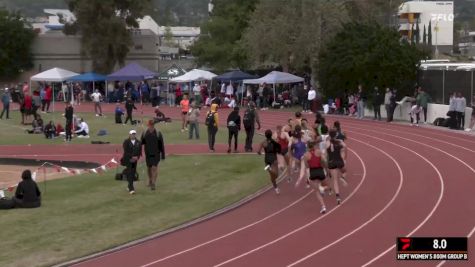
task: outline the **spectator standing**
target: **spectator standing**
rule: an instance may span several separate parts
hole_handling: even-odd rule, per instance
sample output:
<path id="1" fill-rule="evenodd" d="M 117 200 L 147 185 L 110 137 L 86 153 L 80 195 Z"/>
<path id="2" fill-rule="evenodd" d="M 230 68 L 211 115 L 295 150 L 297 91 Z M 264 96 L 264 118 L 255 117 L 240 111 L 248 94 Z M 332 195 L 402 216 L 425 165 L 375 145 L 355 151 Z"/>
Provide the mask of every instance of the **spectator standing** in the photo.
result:
<path id="1" fill-rule="evenodd" d="M 193 89 L 192 88 L 194 99 L 194 101 L 197 106 L 200 106 L 202 101 L 201 98 L 201 86 L 197 83 L 195 83 Z"/>
<path id="2" fill-rule="evenodd" d="M 309 91 L 308 92 L 307 101 L 308 99 L 308 108 L 307 112 L 311 114 L 311 113 L 315 113 L 317 111 L 316 104 L 316 91 L 313 86 L 311 86 Z"/>
<path id="3" fill-rule="evenodd" d="M 191 108 L 188 113 L 189 131 L 189 139 L 192 139 L 193 135 L 193 132 L 195 132 L 195 135 L 196 139 L 199 139 L 199 122 L 200 110 L 196 104 L 196 102 L 194 102 L 193 104 L 192 102 Z"/>
<path id="4" fill-rule="evenodd" d="M 241 129 L 241 118 L 239 114 L 239 107 L 235 106 L 237 107 L 234 107 L 232 112 L 228 115 L 227 121 L 228 135 L 228 148 L 227 153 L 231 153 L 231 144 L 233 137 L 234 139 L 234 153 L 238 152 L 237 148 L 238 146 L 238 134 Z"/>
<path id="5" fill-rule="evenodd" d="M 122 165 L 126 165 L 126 178 L 127 176 L 129 194 L 135 194 L 135 191 L 133 183 L 135 179 L 137 171 L 137 163 L 139 159 L 142 154 L 142 149 L 140 141 L 136 139 L 136 131 L 132 129 L 129 133 L 129 138 L 123 141 L 123 156 L 121 160 Z"/>
<path id="6" fill-rule="evenodd" d="M 150 102 L 150 89 L 148 83 L 144 81 L 142 81 L 140 87 L 141 92 L 142 100 L 143 103 L 147 103 Z"/>
<path id="7" fill-rule="evenodd" d="M 388 122 L 392 122 L 393 120 L 394 111 L 395 111 L 397 104 L 396 100 L 397 98 L 397 90 L 395 89 L 393 89 L 390 96 L 390 101 L 389 114 L 387 120 Z"/>
<path id="8" fill-rule="evenodd" d="M 5 90 L 1 98 L 2 104 L 3 104 L 3 108 L 2 112 L 0 116 L 0 119 L 4 119 L 3 118 L 4 113 L 6 113 L 6 118 L 7 120 L 10 119 L 9 114 L 10 103 L 12 102 L 10 93 L 8 88 L 5 88 Z"/>
<path id="9" fill-rule="evenodd" d="M 95 110 L 96 116 L 102 116 L 102 110 L 101 106 L 102 96 L 98 89 L 96 89 L 94 93 L 90 96 L 94 104 L 94 108 Z"/>
<path id="10" fill-rule="evenodd" d="M 380 92 L 378 87 L 375 87 L 374 90 L 372 98 L 373 98 L 374 119 L 374 120 L 379 119 L 377 120 L 381 120 L 381 108 L 382 96 Z"/>
<path id="11" fill-rule="evenodd" d="M 362 85 L 358 85 L 357 104 L 357 114 L 358 114 L 357 118 L 359 119 L 363 119 L 364 117 L 364 113 L 365 103 L 367 98 L 364 92 L 363 93 L 363 89 Z"/>
<path id="12" fill-rule="evenodd" d="M 67 103 L 66 106 L 64 115 L 66 120 L 65 127 L 65 132 L 66 136 L 65 137 L 65 141 L 70 142 L 72 138 L 73 119 L 73 116 L 74 110 L 71 104 L 72 103 Z"/>
<path id="13" fill-rule="evenodd" d="M 456 99 L 455 107 L 457 124 L 457 129 L 464 129 L 465 123 L 465 116 L 466 100 L 460 92 L 457 92 Z"/>
<path id="14" fill-rule="evenodd" d="M 226 87 L 226 96 L 229 98 L 234 95 L 234 88 L 231 81 L 230 81 Z"/>
<path id="15" fill-rule="evenodd" d="M 20 110 L 22 115 L 22 120 L 21 124 L 25 124 L 25 120 L 28 120 L 29 115 L 32 114 L 32 110 L 33 104 L 31 95 L 27 92 L 24 96 L 21 106 Z"/>
<path id="16" fill-rule="evenodd" d="M 310 110 L 308 98 L 308 94 L 309 90 L 308 89 L 308 85 L 304 85 L 302 95 L 301 94 L 302 100 L 302 108 L 304 113 L 309 112 Z"/>
<path id="17" fill-rule="evenodd" d="M 46 85 L 45 91 L 44 104 L 42 107 L 42 111 L 48 113 L 49 113 L 50 104 L 53 96 L 53 91 L 50 85 Z"/>
<path id="18" fill-rule="evenodd" d="M 132 116 L 133 111 L 135 108 L 135 110 L 137 109 L 131 97 L 128 97 L 125 104 L 125 107 L 127 115 L 124 124 L 126 124 L 130 120 L 131 125 L 135 124 L 134 123 Z"/>
<path id="19" fill-rule="evenodd" d="M 211 104 L 211 107 L 209 112 L 207 113 L 205 122 L 207 126 L 208 136 L 208 141 L 210 152 L 215 152 L 215 148 L 214 147 L 215 143 L 215 139 L 218 129 L 218 125 L 219 119 L 217 109 L 218 111 L 218 105 L 216 104 Z"/>
<path id="20" fill-rule="evenodd" d="M 180 86 L 178 85 L 175 90 L 175 105 L 178 106 L 182 99 L 183 94 Z"/>
<path id="21" fill-rule="evenodd" d="M 147 172 L 149 180 L 148 186 L 153 190 L 157 189 L 156 188 L 156 184 L 158 173 L 158 165 L 161 160 L 165 160 L 165 149 L 164 144 L 163 137 L 161 132 L 155 129 L 153 120 L 149 120 L 147 130 L 142 134 L 141 143 L 144 147 L 147 168 Z"/>
<path id="22" fill-rule="evenodd" d="M 386 116 L 388 122 L 389 121 L 390 107 L 390 101 L 392 93 L 390 89 L 391 88 L 386 88 L 386 92 L 384 96 L 384 103 L 386 112 Z"/>
<path id="23" fill-rule="evenodd" d="M 449 117 L 448 127 L 451 129 L 457 129 L 457 111 L 458 101 L 456 93 L 455 92 L 450 96 L 449 103 L 449 110 L 447 114 Z"/>
<path id="24" fill-rule="evenodd" d="M 418 94 L 416 98 L 416 104 L 422 108 L 424 116 L 424 123 L 427 123 L 427 112 L 428 104 L 431 100 L 430 96 L 426 93 L 420 85 L 418 88 Z"/>
<path id="25" fill-rule="evenodd" d="M 255 103 L 251 101 L 251 102 L 248 103 L 248 107 L 244 114 L 242 122 L 246 132 L 246 136 L 245 151 L 248 152 L 252 152 L 253 148 L 252 147 L 253 139 L 255 131 L 255 124 L 257 123 L 258 128 L 256 129 L 260 130 L 261 126 L 258 113 L 256 109 Z"/>

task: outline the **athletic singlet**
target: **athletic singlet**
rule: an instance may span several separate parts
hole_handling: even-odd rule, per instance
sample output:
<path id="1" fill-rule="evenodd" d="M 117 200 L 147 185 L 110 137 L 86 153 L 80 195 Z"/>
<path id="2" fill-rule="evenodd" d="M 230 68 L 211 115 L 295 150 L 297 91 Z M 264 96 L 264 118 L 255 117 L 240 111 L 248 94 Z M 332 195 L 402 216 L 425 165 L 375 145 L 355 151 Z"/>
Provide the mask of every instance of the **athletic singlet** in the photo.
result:
<path id="1" fill-rule="evenodd" d="M 313 169 L 322 168 L 321 161 L 321 157 L 315 155 L 315 150 L 311 150 L 310 153 L 311 157 L 310 158 L 307 162 L 309 166 L 310 169 Z"/>
<path id="2" fill-rule="evenodd" d="M 306 149 L 306 145 L 305 144 L 302 140 L 298 140 L 298 142 L 293 144 L 292 143 L 292 148 L 294 151 L 293 157 L 299 160 L 300 160 L 305 153 Z"/>
<path id="3" fill-rule="evenodd" d="M 277 153 L 280 153 L 280 145 L 276 142 L 273 140 L 269 140 L 271 141 L 266 141 L 267 143 L 265 147 L 264 146 L 265 156 L 265 161 L 266 165 L 273 164 L 277 159 Z"/>
<path id="4" fill-rule="evenodd" d="M 331 144 L 329 148 L 327 150 L 329 162 L 338 162 L 343 161 L 340 151 L 341 151 L 342 147 L 340 144 L 333 145 L 333 152 L 331 148 L 332 144 Z"/>
<path id="5" fill-rule="evenodd" d="M 286 149 L 288 149 L 288 140 L 285 138 L 281 138 L 281 135 L 279 135 L 278 138 L 278 143 L 280 144 L 282 152 L 283 151 Z"/>

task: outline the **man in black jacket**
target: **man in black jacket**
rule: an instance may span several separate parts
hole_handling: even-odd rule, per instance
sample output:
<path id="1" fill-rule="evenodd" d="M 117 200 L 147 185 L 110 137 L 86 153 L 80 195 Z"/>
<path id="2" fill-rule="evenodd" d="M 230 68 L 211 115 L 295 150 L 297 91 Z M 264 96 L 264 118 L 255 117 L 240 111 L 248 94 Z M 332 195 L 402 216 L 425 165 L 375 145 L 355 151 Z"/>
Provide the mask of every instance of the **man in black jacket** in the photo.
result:
<path id="1" fill-rule="evenodd" d="M 126 118 L 124 124 L 128 124 L 126 123 L 130 120 L 132 126 L 134 123 L 132 117 L 132 115 L 133 109 L 137 109 L 131 97 L 128 97 L 125 104 L 126 114 L 127 112 Z"/>
<path id="2" fill-rule="evenodd" d="M 243 118 L 243 124 L 246 132 L 245 151 L 248 152 L 252 152 L 252 148 L 253 138 L 255 130 L 255 124 L 257 123 L 258 127 L 257 130 L 260 130 L 260 122 L 258 114 L 256 108 L 255 103 L 251 101 L 248 105 L 248 109 L 245 112 Z"/>
<path id="3" fill-rule="evenodd" d="M 232 139 L 234 136 L 234 153 L 237 153 L 238 141 L 238 134 L 241 128 L 241 118 L 239 114 L 239 107 L 234 107 L 234 109 L 229 115 L 227 119 L 227 126 L 229 135 L 228 140 L 228 151 L 226 152 L 230 153 L 231 151 L 231 145 Z"/>
<path id="4" fill-rule="evenodd" d="M 129 133 L 129 138 L 123 142 L 123 152 L 124 150 L 122 161 L 125 165 L 127 169 L 126 174 L 127 172 L 128 189 L 130 194 L 135 194 L 135 190 L 133 184 L 134 179 L 137 171 L 137 163 L 142 153 L 142 149 L 140 141 L 136 139 L 136 131 L 132 129 Z"/>
<path id="5" fill-rule="evenodd" d="M 147 172 L 149 180 L 148 186 L 153 190 L 155 190 L 158 173 L 158 165 L 160 161 L 165 159 L 165 151 L 163 137 L 160 131 L 157 131 L 154 126 L 154 120 L 149 120 L 147 129 L 142 135 L 141 142 L 144 147 L 145 154 L 147 167 Z"/>
<path id="6" fill-rule="evenodd" d="M 65 141 L 70 142 L 72 138 L 72 132 L 73 116 L 74 110 L 71 104 L 71 103 L 68 102 L 65 109 L 65 119 L 66 117 L 65 132 L 66 136 Z"/>
<path id="7" fill-rule="evenodd" d="M 377 120 L 381 120 L 381 107 L 383 100 L 382 95 L 380 92 L 378 87 L 375 87 L 374 90 L 372 97 L 374 113 L 374 120 L 379 119 Z"/>

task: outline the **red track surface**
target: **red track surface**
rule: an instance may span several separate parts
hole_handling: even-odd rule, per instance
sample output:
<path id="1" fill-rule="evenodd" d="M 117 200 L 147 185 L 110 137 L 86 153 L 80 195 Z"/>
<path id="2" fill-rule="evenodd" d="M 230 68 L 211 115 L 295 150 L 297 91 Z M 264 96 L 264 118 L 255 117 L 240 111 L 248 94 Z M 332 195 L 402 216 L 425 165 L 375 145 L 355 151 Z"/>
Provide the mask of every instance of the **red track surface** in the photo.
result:
<path id="1" fill-rule="evenodd" d="M 341 206 L 336 207 L 334 197 L 326 197 L 328 214 L 320 215 L 315 193 L 302 187 L 296 189 L 290 184 L 282 182 L 280 196 L 269 191 L 252 201 L 236 209 L 192 226 L 134 246 L 82 262 L 76 266 L 324 266 L 441 266 L 473 266 L 473 260 L 466 262 L 399 262 L 395 260 L 395 242 L 397 236 L 469 236 L 469 249 L 475 247 L 475 242 L 472 235 L 475 230 L 475 210 L 473 189 L 475 185 L 475 139 L 469 136 L 423 128 L 369 121 L 360 121 L 339 117 L 344 130 L 349 136 L 348 145 L 350 149 L 348 164 L 350 185 L 342 190 L 344 201 Z M 292 115 L 284 112 L 260 113 L 266 129 L 285 122 Z M 165 113 L 177 118 L 178 110 L 164 108 Z M 110 146 L 105 154 L 115 152 L 116 147 Z M 204 147 L 196 147 L 191 152 L 205 151 Z M 471 250 L 468 257 L 475 257 Z M 311 122 L 314 117 L 307 116 Z M 151 109 L 144 109 L 145 114 Z M 176 152 L 181 150 L 177 145 Z M 39 149 L 46 154 L 44 148 Z"/>

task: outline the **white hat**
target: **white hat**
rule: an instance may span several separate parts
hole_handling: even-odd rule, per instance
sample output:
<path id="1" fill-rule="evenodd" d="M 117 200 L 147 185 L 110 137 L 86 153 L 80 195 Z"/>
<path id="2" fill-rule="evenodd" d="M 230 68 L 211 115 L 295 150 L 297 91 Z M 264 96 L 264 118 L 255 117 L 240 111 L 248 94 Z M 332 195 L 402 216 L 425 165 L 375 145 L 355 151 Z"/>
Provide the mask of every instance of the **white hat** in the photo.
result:
<path id="1" fill-rule="evenodd" d="M 130 130 L 129 133 L 129 135 L 134 134 L 136 134 L 136 131 L 134 130 Z"/>

